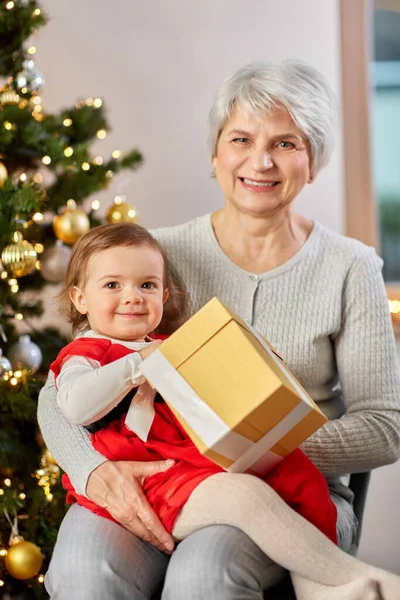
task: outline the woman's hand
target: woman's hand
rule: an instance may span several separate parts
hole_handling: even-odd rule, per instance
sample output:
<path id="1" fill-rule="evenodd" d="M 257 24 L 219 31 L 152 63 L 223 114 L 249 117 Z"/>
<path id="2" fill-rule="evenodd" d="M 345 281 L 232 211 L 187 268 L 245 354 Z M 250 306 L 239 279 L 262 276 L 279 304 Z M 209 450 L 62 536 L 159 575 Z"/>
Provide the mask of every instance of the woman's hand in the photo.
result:
<path id="1" fill-rule="evenodd" d="M 142 488 L 143 482 L 146 477 L 167 470 L 175 463 L 171 460 L 164 461 L 143 462 L 125 461 L 107 461 L 99 466 L 90 474 L 87 485 L 87 496 L 94 502 L 108 511 L 118 523 L 136 536 L 148 542 L 158 549 L 168 554 L 172 552 L 174 545 L 173 538 L 165 529 L 160 520 L 148 502 Z"/>

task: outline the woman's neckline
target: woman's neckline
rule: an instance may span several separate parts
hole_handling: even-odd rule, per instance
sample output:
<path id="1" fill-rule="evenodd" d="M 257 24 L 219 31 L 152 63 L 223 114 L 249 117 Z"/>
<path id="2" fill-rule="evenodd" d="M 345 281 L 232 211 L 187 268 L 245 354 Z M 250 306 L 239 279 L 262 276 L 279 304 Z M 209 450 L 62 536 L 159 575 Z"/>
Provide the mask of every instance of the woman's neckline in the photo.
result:
<path id="1" fill-rule="evenodd" d="M 212 223 L 212 213 L 204 215 L 206 225 L 207 233 L 211 242 L 215 252 L 231 269 L 237 273 L 241 273 L 247 276 L 252 275 L 260 279 L 270 279 L 278 276 L 288 271 L 308 254 L 316 239 L 320 233 L 321 229 L 321 225 L 317 221 L 313 221 L 313 226 L 311 231 L 304 243 L 298 251 L 283 264 L 262 273 L 255 274 L 238 265 L 228 257 L 219 244 L 214 231 Z"/>

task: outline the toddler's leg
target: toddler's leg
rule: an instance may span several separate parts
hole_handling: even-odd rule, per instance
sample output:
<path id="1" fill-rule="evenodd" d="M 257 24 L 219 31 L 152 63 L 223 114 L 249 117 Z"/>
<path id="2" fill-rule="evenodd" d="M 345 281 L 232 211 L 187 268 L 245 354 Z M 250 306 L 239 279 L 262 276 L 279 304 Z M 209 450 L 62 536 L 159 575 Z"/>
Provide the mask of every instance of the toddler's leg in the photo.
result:
<path id="1" fill-rule="evenodd" d="M 297 600 L 384 600 L 385 596 L 381 595 L 379 583 L 375 580 L 367 577 L 362 577 L 343 585 L 329 586 L 306 579 L 298 575 L 291 573 L 291 577 Z M 393 593 L 392 595 L 387 598 L 394 598 Z"/>
<path id="2" fill-rule="evenodd" d="M 374 580 L 380 583 L 382 598 L 377 594 L 374 600 L 398 600 L 400 596 L 400 578 L 392 574 L 367 565 L 344 553 L 323 534 L 286 504 L 272 488 L 258 478 L 245 474 L 220 473 L 207 478 L 196 488 L 183 508 L 176 522 L 172 533 L 176 539 L 182 539 L 200 528 L 216 524 L 224 524 L 237 527 L 245 533 L 274 561 L 301 578 L 293 577 L 300 598 L 311 600 L 311 583 L 302 581 L 302 578 L 327 586 L 343 586 L 362 578 L 366 587 L 371 587 L 369 580 Z M 329 595 L 333 590 L 326 589 L 326 599 L 336 598 L 343 600 L 347 596 Z M 369 596 L 348 595 L 347 598 L 364 600 Z M 314 594 L 314 598 L 322 599 L 322 589 L 319 585 L 319 593 Z M 308 590 L 308 594 L 302 591 L 302 586 Z"/>

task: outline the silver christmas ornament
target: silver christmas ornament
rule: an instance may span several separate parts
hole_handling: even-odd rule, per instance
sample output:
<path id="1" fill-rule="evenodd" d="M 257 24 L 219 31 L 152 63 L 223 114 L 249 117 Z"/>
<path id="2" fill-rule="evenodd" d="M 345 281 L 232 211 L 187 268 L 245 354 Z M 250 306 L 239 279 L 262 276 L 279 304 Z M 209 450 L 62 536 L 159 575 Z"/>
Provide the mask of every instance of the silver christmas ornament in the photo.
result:
<path id="1" fill-rule="evenodd" d="M 46 249 L 41 256 L 40 261 L 40 272 L 45 280 L 52 283 L 58 283 L 63 281 L 65 277 L 71 253 L 71 249 L 63 244 L 59 239 L 55 245 Z"/>
<path id="2" fill-rule="evenodd" d="M 29 335 L 21 335 L 18 342 L 12 345 L 8 353 L 13 370 L 28 369 L 35 372 L 39 367 L 42 361 L 42 353 L 40 349 L 31 339 Z"/>
<path id="3" fill-rule="evenodd" d="M 7 357 L 3 356 L 3 352 L 1 348 L 0 350 L 0 381 L 3 381 L 5 375 L 10 375 L 12 371 L 12 366 L 10 362 Z"/>
<path id="4" fill-rule="evenodd" d="M 34 62 L 32 59 L 24 61 L 23 65 L 23 69 L 16 75 L 15 80 L 15 86 L 22 94 L 27 93 L 31 94 L 40 92 L 45 83 L 44 79 L 40 72 L 36 70 Z"/>

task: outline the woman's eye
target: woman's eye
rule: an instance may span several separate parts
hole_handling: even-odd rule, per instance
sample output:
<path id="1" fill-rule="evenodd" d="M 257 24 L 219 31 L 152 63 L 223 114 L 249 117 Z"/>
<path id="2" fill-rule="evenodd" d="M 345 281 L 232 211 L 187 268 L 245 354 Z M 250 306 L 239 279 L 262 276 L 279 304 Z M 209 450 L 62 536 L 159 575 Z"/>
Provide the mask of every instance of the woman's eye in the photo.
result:
<path id="1" fill-rule="evenodd" d="M 238 137 L 240 138 L 235 138 L 233 141 L 240 144 L 244 144 L 249 142 L 249 138 L 243 137 Z"/>
<path id="2" fill-rule="evenodd" d="M 109 282 L 105 284 L 106 289 L 117 289 L 118 285 L 119 286 L 118 282 Z"/>
<path id="3" fill-rule="evenodd" d="M 152 282 L 144 282 L 142 285 L 143 288 L 146 289 L 153 289 L 155 286 L 156 285 Z"/>
<path id="4" fill-rule="evenodd" d="M 290 149 L 294 148 L 294 144 L 290 142 L 284 141 L 282 141 L 277 144 L 278 148 L 285 149 Z"/>

